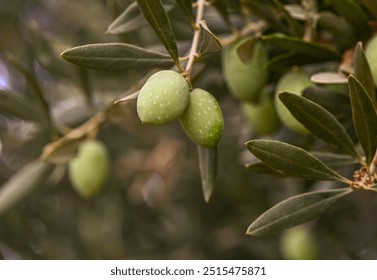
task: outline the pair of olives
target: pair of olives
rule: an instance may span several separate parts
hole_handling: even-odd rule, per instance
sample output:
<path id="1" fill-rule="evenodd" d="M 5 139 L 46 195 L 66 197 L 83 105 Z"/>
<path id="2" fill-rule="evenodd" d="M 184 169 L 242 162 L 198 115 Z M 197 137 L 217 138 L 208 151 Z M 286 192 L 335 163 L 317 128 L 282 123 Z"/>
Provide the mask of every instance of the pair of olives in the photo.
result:
<path id="1" fill-rule="evenodd" d="M 178 73 L 172 70 L 163 70 L 154 74 L 149 78 L 141 89 L 137 101 L 137 112 L 140 119 L 144 124 L 157 125 L 161 125 L 169 123 L 179 119 L 181 126 L 189 138 L 195 143 L 207 148 L 214 148 L 218 143 L 221 137 L 224 125 L 224 122 L 221 109 L 215 97 L 205 90 L 197 88 L 191 91 L 186 80 Z"/>

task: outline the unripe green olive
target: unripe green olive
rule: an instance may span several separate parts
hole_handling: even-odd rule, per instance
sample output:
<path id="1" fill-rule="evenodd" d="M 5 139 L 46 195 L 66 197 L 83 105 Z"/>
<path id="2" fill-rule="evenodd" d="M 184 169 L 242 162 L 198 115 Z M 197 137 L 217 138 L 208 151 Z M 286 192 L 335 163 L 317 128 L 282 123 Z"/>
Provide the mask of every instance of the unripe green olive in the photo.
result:
<path id="1" fill-rule="evenodd" d="M 229 89 L 234 96 L 243 101 L 252 102 L 256 102 L 268 79 L 268 72 L 266 66 L 267 59 L 267 54 L 261 42 L 257 38 L 251 37 L 245 37 L 226 47 L 223 52 L 223 75 L 226 83 Z"/>
<path id="2" fill-rule="evenodd" d="M 276 132 L 280 126 L 280 122 L 276 112 L 274 103 L 273 98 L 264 93 L 261 97 L 261 100 L 257 103 L 242 103 L 242 110 L 252 129 L 259 135 L 270 135 Z"/>
<path id="3" fill-rule="evenodd" d="M 275 89 L 275 106 L 279 117 L 285 126 L 298 133 L 303 134 L 308 134 L 308 130 L 295 118 L 281 101 L 278 97 L 279 93 L 286 92 L 292 93 L 298 95 L 302 95 L 303 91 L 308 87 L 312 85 L 310 78 L 308 74 L 301 70 L 287 72 L 281 77 Z"/>
<path id="4" fill-rule="evenodd" d="M 370 67 L 374 82 L 375 86 L 377 86 L 377 36 L 375 36 L 371 38 L 366 45 L 365 52 L 366 57 Z"/>
<path id="5" fill-rule="evenodd" d="M 190 139 L 197 144 L 207 148 L 214 148 L 218 143 L 221 138 L 224 126 L 224 122 L 221 109 L 215 97 L 203 89 L 194 89 L 190 94 L 189 103 L 187 108 L 180 118 L 180 122 L 183 129 Z"/>
<path id="6" fill-rule="evenodd" d="M 163 70 L 154 74 L 149 78 L 141 89 L 137 101 L 137 112 L 140 119 L 144 124 L 159 125 L 171 122 L 178 118 L 184 111 L 187 107 L 190 89 L 185 79 L 177 72 L 170 70 Z"/>
<path id="7" fill-rule="evenodd" d="M 316 243 L 314 238 L 308 228 L 303 226 L 299 226 L 288 230 L 285 232 L 283 234 L 280 241 L 280 248 L 282 255 L 285 259 L 294 260 L 311 260 L 318 259 L 318 251 Z"/>
<path id="8" fill-rule="evenodd" d="M 96 140 L 87 140 L 89 141 L 82 142 L 79 147 L 78 154 L 69 163 L 69 177 L 75 191 L 81 196 L 85 198 L 90 198 L 97 194 L 105 185 L 108 179 L 110 162 L 106 146 L 102 143 Z"/>

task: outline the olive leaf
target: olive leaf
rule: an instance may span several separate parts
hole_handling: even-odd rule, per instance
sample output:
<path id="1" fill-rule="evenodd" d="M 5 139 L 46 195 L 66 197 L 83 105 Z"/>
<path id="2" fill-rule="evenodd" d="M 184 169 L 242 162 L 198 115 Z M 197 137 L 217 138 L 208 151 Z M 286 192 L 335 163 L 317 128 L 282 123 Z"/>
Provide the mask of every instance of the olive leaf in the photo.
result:
<path id="1" fill-rule="evenodd" d="M 14 93 L 0 90 L 0 114 L 10 117 L 15 117 L 27 121 L 43 122 L 43 117 L 40 113 L 36 108 L 32 106 L 30 100 L 26 100 L 25 98 L 22 98 Z"/>
<path id="2" fill-rule="evenodd" d="M 313 42 L 307 42 L 302 39 L 297 37 L 289 36 L 279 33 L 269 35 L 265 35 L 261 37 L 264 43 L 271 46 L 292 52 L 293 51 L 296 53 L 311 57 L 317 61 L 319 59 L 322 61 L 339 61 L 341 58 L 340 54 L 334 49 L 324 44 Z"/>
<path id="3" fill-rule="evenodd" d="M 311 76 L 311 80 L 313 83 L 324 84 L 346 84 L 348 81 L 347 76 L 337 72 L 318 72 L 320 73 L 316 73 Z"/>
<path id="4" fill-rule="evenodd" d="M 36 189 L 41 186 L 42 182 L 45 181 L 52 171 L 54 166 L 43 162 L 38 160 L 37 160 L 30 163 L 25 166 L 6 182 L 0 189 L 0 216 L 15 206 L 19 203 L 29 195 Z"/>
<path id="5" fill-rule="evenodd" d="M 342 167 L 344 167 L 359 163 L 354 157 L 348 155 L 332 153 L 331 152 L 315 151 L 311 151 L 310 153 L 321 161 L 327 166 L 330 168 L 334 169 Z"/>
<path id="6" fill-rule="evenodd" d="M 192 24 L 193 24 L 195 20 L 192 8 L 192 1 L 190 0 L 175 0 L 180 6 L 186 15 L 189 19 Z"/>
<path id="7" fill-rule="evenodd" d="M 356 134 L 364 151 L 366 159 L 367 164 L 371 163 L 376 152 L 377 146 L 377 114 L 374 106 L 371 99 L 362 84 L 351 74 L 348 79 L 349 85 L 350 96 L 352 109 L 352 116 Z"/>
<path id="8" fill-rule="evenodd" d="M 376 107 L 377 105 L 374 82 L 370 67 L 365 55 L 361 42 L 359 42 L 354 50 L 353 57 L 353 75 L 358 79 L 365 89 L 372 101 L 374 106 Z"/>
<path id="9" fill-rule="evenodd" d="M 161 0 L 147 1 L 149 0 L 136 0 L 138 6 L 144 16 L 161 41 L 176 64 L 179 64 L 178 50 L 175 38 L 171 24 L 169 18 Z"/>
<path id="10" fill-rule="evenodd" d="M 141 48 L 133 45 L 121 43 L 100 43 L 98 44 L 92 44 L 75 47 L 65 51 L 60 55 L 67 61 L 82 67 L 100 70 L 123 70 L 139 68 L 156 67 L 164 68 L 173 66 L 173 61 L 169 55 Z"/>
<path id="11" fill-rule="evenodd" d="M 141 13 L 136 2 L 134 2 L 128 6 L 109 26 L 107 29 L 106 33 L 111 34 L 118 34 L 130 32 L 137 30 L 147 25 L 147 22 L 144 17 Z"/>
<path id="12" fill-rule="evenodd" d="M 350 189 L 338 189 L 334 190 L 316 191 L 298 195 L 291 197 L 279 203 L 265 212 L 252 223 L 247 230 L 247 234 L 254 236 L 263 236 L 287 229 L 311 220 L 318 217 L 331 207 L 342 198 L 352 192 Z"/>
<path id="13" fill-rule="evenodd" d="M 230 25 L 230 16 L 227 5 L 224 1 L 225 0 L 216 0 L 212 2 L 213 7 L 215 8 L 227 24 Z"/>
<path id="14" fill-rule="evenodd" d="M 277 177 L 287 177 L 287 175 L 279 171 L 274 169 L 265 163 L 257 159 L 255 160 L 253 160 L 245 165 L 245 166 L 249 171 L 261 174 L 270 175 Z"/>
<path id="15" fill-rule="evenodd" d="M 350 181 L 328 167 L 318 159 L 303 149 L 280 141 L 272 140 L 256 139 L 258 140 L 251 140 L 246 143 L 247 148 L 252 154 L 271 167 L 293 177 L 315 180 L 323 180 L 338 181 L 348 183 Z"/>
<path id="16" fill-rule="evenodd" d="M 377 1 L 375 0 L 361 0 L 361 3 L 366 7 L 369 12 L 373 14 L 376 19 L 377 17 Z"/>
<path id="17" fill-rule="evenodd" d="M 211 31 L 208 27 L 205 21 L 204 20 L 200 22 L 200 26 L 202 27 L 202 40 L 198 54 L 199 56 L 203 56 L 203 55 L 215 53 L 221 51 L 222 47 L 222 46 L 218 38 Z"/>
<path id="18" fill-rule="evenodd" d="M 343 16 L 355 29 L 361 37 L 366 37 L 370 34 L 369 21 L 368 17 L 357 2 L 353 0 L 328 0 L 338 14 Z"/>
<path id="19" fill-rule="evenodd" d="M 217 149 L 215 148 L 210 149 L 197 145 L 198 154 L 199 162 L 199 167 L 201 179 L 204 198 L 207 203 L 208 203 L 210 199 L 213 192 L 217 170 Z"/>
<path id="20" fill-rule="evenodd" d="M 263 1 L 245 0 L 241 0 L 241 4 L 247 7 L 248 8 L 254 13 L 266 21 L 271 27 L 277 31 L 285 33 L 289 32 L 286 26 L 279 18 L 275 16 L 275 13 L 273 5 L 270 1 Z"/>
<path id="21" fill-rule="evenodd" d="M 285 92 L 278 95 L 280 99 L 296 119 L 301 123 L 314 135 L 326 142 L 334 145 L 344 152 L 355 157 L 358 157 L 352 141 L 345 129 L 333 115 L 321 106 L 301 96 L 294 94 Z"/>

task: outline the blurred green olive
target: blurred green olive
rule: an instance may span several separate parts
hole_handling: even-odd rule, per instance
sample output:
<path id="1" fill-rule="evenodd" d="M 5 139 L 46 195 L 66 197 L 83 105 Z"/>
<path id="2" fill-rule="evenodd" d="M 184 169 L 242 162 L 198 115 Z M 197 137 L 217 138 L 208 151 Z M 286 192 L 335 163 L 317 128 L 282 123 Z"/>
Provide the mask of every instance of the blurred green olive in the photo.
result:
<path id="1" fill-rule="evenodd" d="M 231 93 L 240 100 L 248 102 L 257 102 L 260 94 L 268 79 L 268 72 L 266 67 L 267 59 L 267 53 L 262 43 L 256 37 L 245 37 L 224 48 L 222 61 L 223 65 L 223 75 L 226 83 Z"/>
<path id="2" fill-rule="evenodd" d="M 69 162 L 69 177 L 74 189 L 81 197 L 90 198 L 94 196 L 102 190 L 108 180 L 110 162 L 108 152 L 106 146 L 102 143 L 96 140 L 90 140 L 82 142 L 80 145 L 77 156 Z"/>
<path id="3" fill-rule="evenodd" d="M 315 240 L 310 231 L 306 226 L 300 226 L 288 230 L 284 232 L 280 240 L 280 248 L 282 255 L 285 259 L 292 260 L 313 260 L 318 259 L 318 251 L 317 246 Z"/>
<path id="4" fill-rule="evenodd" d="M 298 133 L 303 134 L 309 134 L 308 130 L 298 121 L 296 119 L 279 99 L 279 94 L 283 92 L 287 92 L 292 93 L 298 95 L 302 95 L 303 91 L 308 87 L 313 85 L 308 74 L 301 70 L 293 70 L 286 73 L 281 77 L 276 86 L 275 91 L 275 104 L 278 115 L 281 120 L 285 126 Z"/>
<path id="5" fill-rule="evenodd" d="M 367 42 L 365 50 L 365 54 L 371 70 L 375 86 L 377 86 L 377 36 L 374 36 Z"/>

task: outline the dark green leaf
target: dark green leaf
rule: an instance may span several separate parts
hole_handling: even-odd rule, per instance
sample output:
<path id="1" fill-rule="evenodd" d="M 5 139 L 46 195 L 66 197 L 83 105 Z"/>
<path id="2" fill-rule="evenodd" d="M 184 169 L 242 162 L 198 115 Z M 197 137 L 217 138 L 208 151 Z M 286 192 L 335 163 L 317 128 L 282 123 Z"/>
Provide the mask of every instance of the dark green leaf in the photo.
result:
<path id="1" fill-rule="evenodd" d="M 176 0 L 176 1 L 181 7 L 184 12 L 188 17 L 191 23 L 194 23 L 195 21 L 194 15 L 193 14 L 192 5 L 192 1 L 190 0 Z"/>
<path id="2" fill-rule="evenodd" d="M 270 2 L 272 1 L 265 1 L 245 0 L 241 0 L 241 4 L 242 4 L 248 8 L 254 13 L 258 16 L 265 20 L 271 27 L 277 31 L 285 33 L 289 32 L 288 31 L 288 29 L 285 24 L 281 21 L 279 19 L 275 14 L 274 8 L 272 3 Z"/>
<path id="3" fill-rule="evenodd" d="M 268 165 L 258 160 L 255 160 L 251 162 L 247 164 L 246 163 L 246 167 L 249 171 L 257 173 L 262 174 L 270 175 L 278 177 L 287 177 L 287 175 L 279 171 L 272 168 Z"/>
<path id="4" fill-rule="evenodd" d="M 377 0 L 361 0 L 361 2 L 367 9 L 367 10 L 371 12 L 376 19 L 377 17 Z"/>
<path id="5" fill-rule="evenodd" d="M 304 150 L 286 143 L 274 140 L 261 140 L 252 140 L 246 143 L 247 148 L 251 153 L 262 161 L 270 166 L 274 169 L 278 170 L 288 175 L 300 178 L 315 180 L 322 180 L 339 181 L 349 183 L 349 180 L 332 170 L 318 159 Z"/>
<path id="6" fill-rule="evenodd" d="M 331 153 L 329 152 L 324 152 L 312 151 L 313 152 L 309 152 L 329 167 L 333 169 L 348 166 L 359 163 L 355 158 L 347 155 Z"/>
<path id="7" fill-rule="evenodd" d="M 255 236 L 262 236 L 270 234 L 293 227 L 316 218 L 322 214 L 342 198 L 352 192 L 350 189 L 337 189 L 335 190 L 330 190 L 311 192 L 295 196 L 281 202 L 268 210 L 255 220 L 249 227 L 247 231 L 247 234 Z"/>
<path id="8" fill-rule="evenodd" d="M 365 89 L 359 81 L 351 74 L 348 79 L 349 87 L 352 109 L 352 115 L 356 134 L 360 142 L 365 154 L 367 164 L 370 164 L 376 152 L 377 146 L 377 114 L 372 102 L 368 94 Z"/>
<path id="9" fill-rule="evenodd" d="M 43 183 L 47 178 L 53 170 L 53 166 L 37 160 L 32 162 L 25 166 L 17 173 L 6 182 L 0 189 L 0 216 L 15 206 L 19 203 L 29 195 Z"/>
<path id="10" fill-rule="evenodd" d="M 296 37 L 288 36 L 278 33 L 262 36 L 262 39 L 264 43 L 271 46 L 289 51 L 293 51 L 299 54 L 303 54 L 307 56 L 311 56 L 313 58 L 321 59 L 328 61 L 339 61 L 341 58 L 340 54 L 335 50 L 326 45 L 320 43 L 310 42 L 304 41 L 303 39 Z"/>
<path id="11" fill-rule="evenodd" d="M 324 141 L 334 145 L 344 152 L 357 158 L 358 156 L 351 139 L 344 128 L 333 115 L 321 106 L 301 96 L 290 93 L 282 93 L 278 96 L 284 104 L 295 118 L 300 122 L 313 134 Z"/>
<path id="12" fill-rule="evenodd" d="M 101 44 L 93 44 L 76 47 L 67 50 L 62 53 L 62 57 L 66 60 L 72 63 L 82 67 L 103 70 L 123 70 L 139 68 L 154 67 L 162 67 L 160 68 L 170 67 L 173 65 L 173 61 L 168 55 L 144 49 L 133 45 L 118 43 L 105 43 Z"/>
<path id="13" fill-rule="evenodd" d="M 376 97 L 374 82 L 370 67 L 365 55 L 361 42 L 359 42 L 354 50 L 353 57 L 353 69 L 354 67 L 353 75 L 354 75 L 356 79 L 358 79 L 365 89 L 372 101 L 375 108 L 377 104 Z"/>
<path id="14" fill-rule="evenodd" d="M 39 112 L 36 108 L 31 105 L 30 101 L 20 97 L 13 93 L 7 92 L 0 90 L 0 114 L 10 117 L 15 117 L 27 121 L 32 121 L 41 122 L 43 119 Z"/>
<path id="15" fill-rule="evenodd" d="M 332 5 L 337 13 L 345 18 L 355 29 L 360 36 L 366 37 L 370 34 L 369 21 L 367 16 L 360 6 L 356 1 L 352 0 L 328 0 Z"/>
<path id="16" fill-rule="evenodd" d="M 222 46 L 219 40 L 211 31 L 208 27 L 205 21 L 201 21 L 202 33 L 202 40 L 200 48 L 198 52 L 199 56 L 215 53 L 221 51 L 222 47 Z"/>
<path id="17" fill-rule="evenodd" d="M 294 19 L 291 15 L 286 9 L 284 5 L 279 1 L 277 0 L 273 0 L 273 2 L 277 10 L 277 13 L 282 15 L 282 17 L 287 24 L 288 26 L 289 34 L 296 35 L 298 36 L 302 34 L 303 29 L 297 20 Z"/>
<path id="18" fill-rule="evenodd" d="M 109 26 L 106 32 L 106 33 L 113 34 L 118 34 L 135 31 L 147 25 L 147 21 L 146 20 L 141 13 L 136 2 L 134 2 L 128 6 Z"/>
<path id="19" fill-rule="evenodd" d="M 215 0 L 212 4 L 219 13 L 223 19 L 224 19 L 226 23 L 230 24 L 230 17 L 228 9 L 226 3 L 224 3 L 224 0 Z"/>
<path id="20" fill-rule="evenodd" d="M 152 28 L 158 36 L 170 55 L 173 59 L 176 64 L 179 64 L 179 59 L 178 50 L 175 38 L 170 21 L 166 12 L 163 5 L 160 0 L 149 1 L 147 0 L 137 0 L 137 3 L 142 13 L 149 23 Z"/>
<path id="21" fill-rule="evenodd" d="M 205 201 L 208 203 L 213 192 L 217 170 L 217 148 L 209 149 L 202 147 L 198 145 L 199 166 L 201 178 L 203 193 Z"/>

